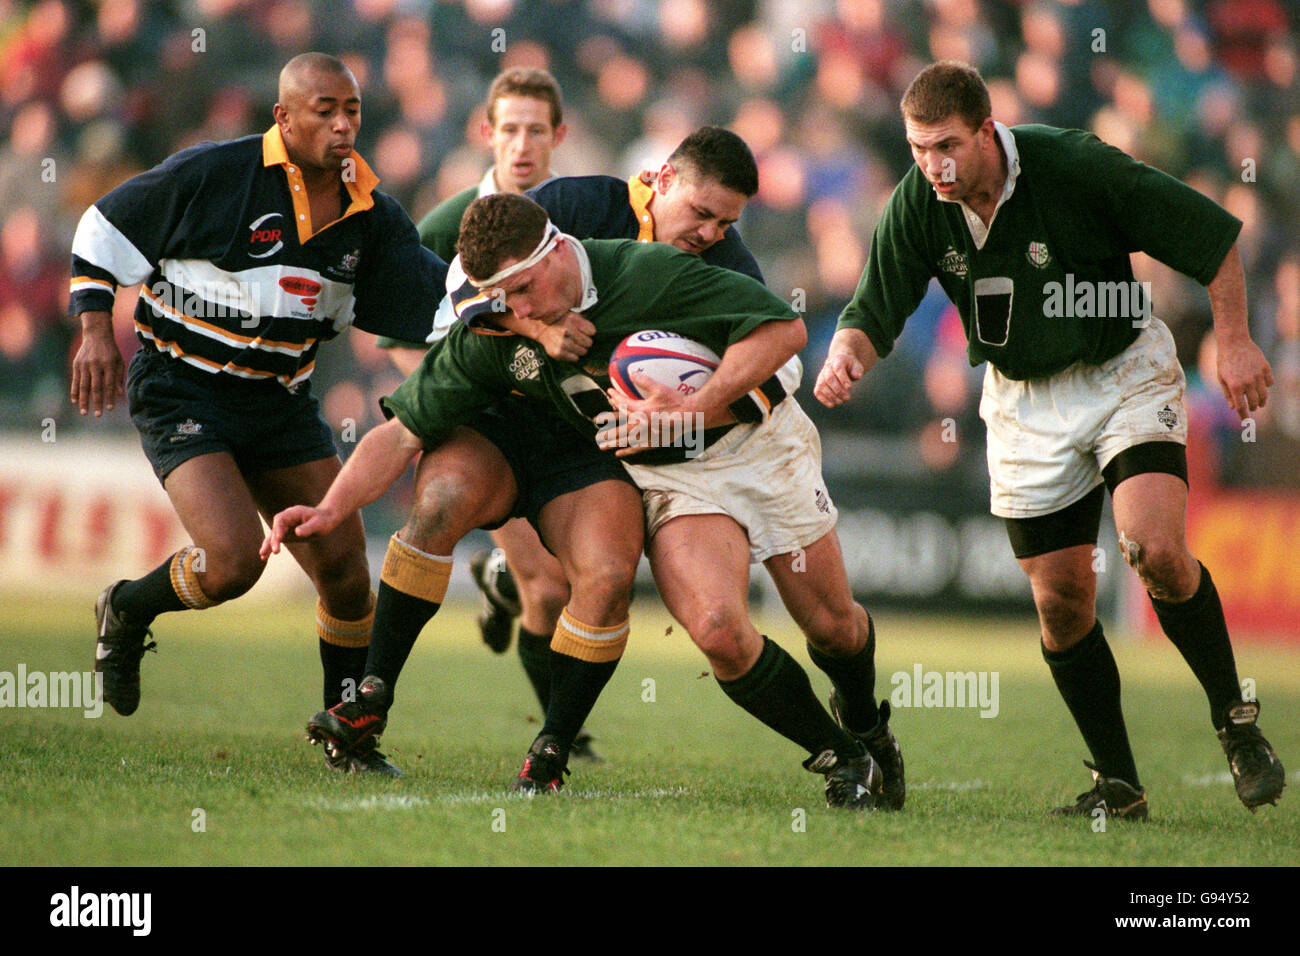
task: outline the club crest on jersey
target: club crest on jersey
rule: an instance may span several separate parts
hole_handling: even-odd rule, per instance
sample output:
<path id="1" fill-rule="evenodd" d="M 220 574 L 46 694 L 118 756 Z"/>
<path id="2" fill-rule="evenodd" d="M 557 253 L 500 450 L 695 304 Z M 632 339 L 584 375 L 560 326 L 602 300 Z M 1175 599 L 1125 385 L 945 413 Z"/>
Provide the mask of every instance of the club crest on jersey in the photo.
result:
<path id="1" fill-rule="evenodd" d="M 277 212 L 272 212 L 259 217 L 250 224 L 249 257 L 256 259 L 268 258 L 283 248 L 282 229 L 271 222 L 275 219 L 282 218 L 281 213 Z"/>
<path id="2" fill-rule="evenodd" d="M 1045 243 L 1035 241 L 1029 243 L 1027 254 L 1028 260 L 1035 266 L 1041 269 L 1046 267 L 1052 259 Z"/>
<path id="3" fill-rule="evenodd" d="M 1166 404 L 1165 406 L 1156 413 L 1156 419 L 1168 429 L 1173 429 L 1177 423 L 1178 419 L 1177 413 Z"/>
<path id="4" fill-rule="evenodd" d="M 939 267 L 942 271 L 952 274 L 959 278 L 965 278 L 968 272 L 968 257 L 950 246 L 939 261 Z"/>
<path id="5" fill-rule="evenodd" d="M 541 364 L 540 359 L 534 350 L 529 346 L 522 344 L 518 345 L 508 368 L 517 381 L 538 379 Z"/>

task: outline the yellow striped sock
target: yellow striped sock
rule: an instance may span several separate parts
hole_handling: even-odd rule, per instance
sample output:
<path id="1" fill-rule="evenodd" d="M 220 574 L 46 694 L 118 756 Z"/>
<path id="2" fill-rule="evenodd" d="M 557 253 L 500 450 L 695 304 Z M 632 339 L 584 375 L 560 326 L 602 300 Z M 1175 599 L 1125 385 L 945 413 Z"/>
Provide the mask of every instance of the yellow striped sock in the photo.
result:
<path id="1" fill-rule="evenodd" d="M 402 541 L 395 532 L 390 539 L 381 575 L 382 582 L 406 594 L 441 605 L 445 596 L 452 567 L 452 557 L 427 554 Z"/>
<path id="2" fill-rule="evenodd" d="M 318 636 L 325 643 L 338 646 L 354 648 L 369 646 L 372 626 L 374 620 L 376 596 L 372 590 L 370 597 L 370 611 L 361 619 L 349 621 L 333 617 L 327 613 L 322 602 L 318 599 L 316 610 L 316 625 Z"/>
<path id="3" fill-rule="evenodd" d="M 172 587 L 180 601 L 189 609 L 206 609 L 221 602 L 209 598 L 203 591 L 198 580 L 198 571 L 204 569 L 204 551 L 191 545 L 183 548 L 172 557 L 169 572 Z"/>
<path id="4" fill-rule="evenodd" d="M 619 660 L 624 652 L 630 630 L 630 618 L 611 626 L 594 626 L 580 622 L 564 608 L 551 643 L 551 650 L 586 662 L 601 663 Z"/>

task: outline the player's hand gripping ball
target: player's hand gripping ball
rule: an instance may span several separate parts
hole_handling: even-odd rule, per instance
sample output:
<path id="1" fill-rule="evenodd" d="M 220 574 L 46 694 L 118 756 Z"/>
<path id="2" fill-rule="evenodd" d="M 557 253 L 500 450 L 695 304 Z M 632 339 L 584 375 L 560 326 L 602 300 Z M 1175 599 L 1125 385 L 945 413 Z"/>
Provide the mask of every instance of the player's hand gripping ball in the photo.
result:
<path id="1" fill-rule="evenodd" d="M 693 394 L 710 378 L 720 361 L 717 355 L 703 344 L 672 332 L 657 330 L 643 330 L 629 336 L 617 346 L 611 357 L 608 370 L 612 386 L 622 394 L 633 399 L 645 398 L 632 380 L 632 372 L 637 372 L 684 395 Z"/>

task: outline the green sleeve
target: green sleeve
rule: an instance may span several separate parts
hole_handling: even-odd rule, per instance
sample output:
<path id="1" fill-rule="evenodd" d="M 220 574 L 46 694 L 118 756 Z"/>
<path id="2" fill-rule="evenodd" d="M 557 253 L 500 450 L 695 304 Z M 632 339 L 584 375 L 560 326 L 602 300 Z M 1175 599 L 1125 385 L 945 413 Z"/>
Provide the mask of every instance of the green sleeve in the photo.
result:
<path id="1" fill-rule="evenodd" d="M 707 265 L 697 256 L 679 251 L 677 255 L 668 256 L 665 264 L 672 272 L 668 275 L 657 269 L 646 273 L 655 281 L 647 317 L 648 327 L 662 327 L 701 341 L 720 354 L 730 345 L 741 339 L 765 322 L 773 320 L 793 320 L 799 317 L 791 305 L 754 278 L 720 267 Z M 640 247 L 647 252 L 670 249 L 662 244 Z"/>
<path id="2" fill-rule="evenodd" d="M 477 195 L 477 185 L 454 195 L 438 205 L 421 220 L 417 227 L 422 244 L 431 250 L 446 262 L 450 263 L 455 256 L 461 218 L 469 205 Z"/>
<path id="3" fill-rule="evenodd" d="M 445 440 L 456 427 L 469 421 L 477 411 L 491 404 L 511 389 L 504 379 L 494 343 L 460 326 L 446 337 L 430 347 L 420 365 L 392 394 L 379 400 L 385 417 L 398 419 L 409 430 L 420 438 L 426 448 L 433 448 Z"/>
<path id="4" fill-rule="evenodd" d="M 838 318 L 837 329 L 854 328 L 866 333 L 881 358 L 887 355 L 902 332 L 906 321 L 915 311 L 925 295 L 932 273 L 926 264 L 929 260 L 920 239 L 924 226 L 913 195 L 917 190 L 913 179 L 918 175 L 914 166 L 892 194 L 874 231 L 866 265 L 854 294 Z"/>
<path id="5" fill-rule="evenodd" d="M 1094 202 L 1128 251 L 1141 251 L 1208 286 L 1238 236 L 1242 223 L 1209 198 L 1171 176 L 1137 160 L 1085 131 L 1072 130 L 1062 133 L 1062 171 L 1070 189 L 1096 197 Z"/>

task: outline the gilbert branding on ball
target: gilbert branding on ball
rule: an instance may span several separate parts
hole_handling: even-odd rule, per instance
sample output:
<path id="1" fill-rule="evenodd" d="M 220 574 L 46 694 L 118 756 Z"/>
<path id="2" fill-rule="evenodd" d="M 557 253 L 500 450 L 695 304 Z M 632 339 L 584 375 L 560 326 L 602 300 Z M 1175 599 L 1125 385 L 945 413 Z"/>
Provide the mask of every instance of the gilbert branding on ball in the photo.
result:
<path id="1" fill-rule="evenodd" d="M 694 393 L 707 381 L 721 361 L 716 353 L 700 343 L 671 332 L 656 330 L 644 330 L 628 336 L 614 351 L 610 359 L 609 374 L 613 386 L 626 396 L 636 399 L 644 398 L 631 379 L 632 371 L 640 372 L 651 379 L 686 395 Z"/>

